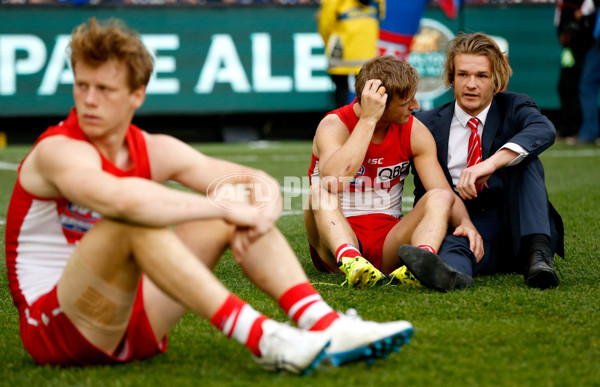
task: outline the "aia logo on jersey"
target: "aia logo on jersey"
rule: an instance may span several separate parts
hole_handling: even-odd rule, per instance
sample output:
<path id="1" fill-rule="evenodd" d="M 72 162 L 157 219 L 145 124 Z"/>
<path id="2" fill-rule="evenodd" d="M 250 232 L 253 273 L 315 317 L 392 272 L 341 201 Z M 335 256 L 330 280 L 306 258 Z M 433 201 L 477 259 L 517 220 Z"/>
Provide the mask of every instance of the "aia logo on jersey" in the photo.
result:
<path id="1" fill-rule="evenodd" d="M 409 161 L 404 162 L 391 166 L 381 167 L 377 169 L 377 176 L 378 182 L 388 182 L 403 175 L 406 176 L 408 172 L 409 166 Z"/>
<path id="2" fill-rule="evenodd" d="M 365 168 L 362 164 L 359 170 L 355 176 L 353 181 L 350 184 L 353 186 L 358 185 L 362 185 L 364 180 L 363 177 L 365 174 Z"/>
<path id="3" fill-rule="evenodd" d="M 63 229 L 63 232 L 69 242 L 70 243 L 74 243 L 80 239 L 102 216 L 98 213 L 79 205 L 69 202 L 60 216 L 60 222 Z"/>

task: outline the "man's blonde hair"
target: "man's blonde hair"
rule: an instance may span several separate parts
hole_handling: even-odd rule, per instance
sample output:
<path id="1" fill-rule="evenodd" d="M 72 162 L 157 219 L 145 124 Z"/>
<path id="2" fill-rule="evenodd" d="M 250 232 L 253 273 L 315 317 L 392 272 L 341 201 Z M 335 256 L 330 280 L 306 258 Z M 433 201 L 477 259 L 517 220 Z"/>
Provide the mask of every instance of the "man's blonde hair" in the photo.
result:
<path id="1" fill-rule="evenodd" d="M 127 72 L 127 78 L 130 90 L 132 91 L 148 84 L 153 68 L 153 58 L 141 41 L 137 33 L 131 30 L 121 21 L 111 18 L 105 25 L 101 25 L 93 16 L 89 21 L 78 26 L 73 30 L 71 43 L 69 44 L 72 69 L 75 69 L 76 63 L 81 62 L 93 67 L 97 67 L 113 59 L 125 65 Z"/>
<path id="2" fill-rule="evenodd" d="M 380 56 L 365 62 L 358 74 L 355 84 L 355 91 L 358 103 L 361 103 L 361 95 L 366 82 L 371 79 L 380 79 L 388 95 L 387 104 L 396 97 L 402 100 L 405 100 L 414 96 L 417 90 L 420 78 L 418 72 L 412 65 L 393 56 Z"/>

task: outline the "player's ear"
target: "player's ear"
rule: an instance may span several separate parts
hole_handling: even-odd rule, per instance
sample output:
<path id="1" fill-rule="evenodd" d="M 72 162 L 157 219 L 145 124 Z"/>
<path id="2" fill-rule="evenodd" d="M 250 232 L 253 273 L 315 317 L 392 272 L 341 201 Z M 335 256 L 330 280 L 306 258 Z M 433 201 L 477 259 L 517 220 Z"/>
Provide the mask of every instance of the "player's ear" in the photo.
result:
<path id="1" fill-rule="evenodd" d="M 139 109 L 137 108 L 141 107 L 145 100 L 145 95 L 146 95 L 145 91 L 146 87 L 145 85 L 142 85 L 131 93 L 132 102 L 134 109 Z"/>

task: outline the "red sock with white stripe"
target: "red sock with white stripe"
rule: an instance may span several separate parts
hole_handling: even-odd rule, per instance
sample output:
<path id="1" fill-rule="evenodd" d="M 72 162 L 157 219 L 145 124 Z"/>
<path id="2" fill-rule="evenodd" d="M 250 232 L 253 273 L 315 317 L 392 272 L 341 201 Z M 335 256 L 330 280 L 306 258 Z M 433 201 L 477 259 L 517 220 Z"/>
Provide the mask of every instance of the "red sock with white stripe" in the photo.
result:
<path id="1" fill-rule="evenodd" d="M 339 263 L 342 258 L 342 257 L 346 257 L 353 258 L 357 256 L 361 256 L 361 252 L 353 245 L 349 243 L 346 243 L 338 247 L 335 254 L 336 258 L 336 261 L 339 265 Z"/>
<path id="2" fill-rule="evenodd" d="M 294 286 L 286 291 L 277 302 L 290 319 L 294 321 L 299 328 L 314 331 L 318 331 L 326 329 L 334 321 L 340 316 L 323 300 L 321 296 L 312 286 L 308 281 Z"/>
<path id="3" fill-rule="evenodd" d="M 232 337 L 247 347 L 257 356 L 261 356 L 258 344 L 263 332 L 262 329 L 262 323 L 268 318 L 255 310 L 251 306 L 231 293 L 223 304 L 211 319 L 210 322 L 225 334 L 228 338 Z"/>
<path id="4" fill-rule="evenodd" d="M 418 247 L 431 252 L 435 254 L 437 254 L 436 250 L 432 247 L 429 245 L 420 245 L 416 246 Z"/>

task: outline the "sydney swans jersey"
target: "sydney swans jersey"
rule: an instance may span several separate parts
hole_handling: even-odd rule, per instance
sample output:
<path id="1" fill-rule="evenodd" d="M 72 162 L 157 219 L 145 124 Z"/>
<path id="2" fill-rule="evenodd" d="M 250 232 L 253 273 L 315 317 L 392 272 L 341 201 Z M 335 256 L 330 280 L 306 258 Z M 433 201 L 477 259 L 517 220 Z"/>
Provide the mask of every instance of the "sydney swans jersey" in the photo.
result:
<path id="1" fill-rule="evenodd" d="M 346 217 L 374 213 L 384 213 L 398 218 L 402 217 L 402 198 L 404 179 L 408 176 L 410 159 L 412 155 L 410 139 L 413 120 L 412 114 L 407 123 L 402 125 L 390 124 L 384 140 L 378 144 L 370 143 L 361 166 L 354 179 L 342 193 L 340 199 L 343 212 Z M 336 114 L 346 126 L 351 134 L 359 119 L 352 108 L 353 104 L 349 104 L 327 114 Z M 320 180 L 319 169 L 319 160 L 313 153 L 311 165 L 308 171 L 311 183 Z"/>
<path id="2" fill-rule="evenodd" d="M 18 175 L 8 210 L 6 228 L 6 260 L 9 284 L 15 305 L 20 309 L 29 305 L 52 289 L 58 282 L 69 257 L 82 236 L 101 218 L 100 214 L 71 202 L 63 198 L 42 198 L 32 195 L 21 186 Z M 133 165 L 129 170 L 121 170 L 101 155 L 103 170 L 119 177 L 135 176 L 150 179 L 150 170 L 144 137 L 141 129 L 130 124 L 126 139 Z M 51 136 L 60 135 L 81 141 L 88 141 L 78 124 L 74 108 L 65 121 L 56 126 L 50 127 L 39 137 L 34 146 L 42 140 Z"/>

